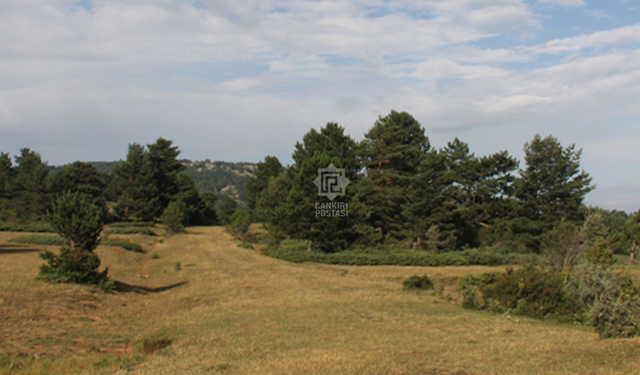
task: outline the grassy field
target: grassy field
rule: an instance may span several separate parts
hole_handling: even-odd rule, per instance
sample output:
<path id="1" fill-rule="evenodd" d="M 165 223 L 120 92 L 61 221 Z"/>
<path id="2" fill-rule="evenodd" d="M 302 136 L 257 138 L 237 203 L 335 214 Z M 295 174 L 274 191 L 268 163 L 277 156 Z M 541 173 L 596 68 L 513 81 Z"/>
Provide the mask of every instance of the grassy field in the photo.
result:
<path id="1" fill-rule="evenodd" d="M 188 233 L 165 238 L 135 234 L 118 236 L 141 244 L 146 254 L 132 253 L 116 247 L 100 247 L 97 252 L 118 284 L 118 291 L 107 295 L 86 286 L 48 284 L 34 280 L 41 262 L 37 255 L 43 246 L 13 244 L 8 241 L 21 234 L 0 232 L 0 371 L 4 374 L 385 374 L 638 374 L 640 370 L 640 339 L 620 340 L 600 340 L 588 327 L 552 324 L 529 319 L 463 310 L 456 290 L 458 278 L 467 274 L 497 270 L 502 267 L 352 267 L 311 264 L 293 264 L 262 256 L 256 250 L 240 249 L 222 228 L 189 228 Z M 427 273 L 436 282 L 436 292 L 402 291 L 402 279 Z"/>

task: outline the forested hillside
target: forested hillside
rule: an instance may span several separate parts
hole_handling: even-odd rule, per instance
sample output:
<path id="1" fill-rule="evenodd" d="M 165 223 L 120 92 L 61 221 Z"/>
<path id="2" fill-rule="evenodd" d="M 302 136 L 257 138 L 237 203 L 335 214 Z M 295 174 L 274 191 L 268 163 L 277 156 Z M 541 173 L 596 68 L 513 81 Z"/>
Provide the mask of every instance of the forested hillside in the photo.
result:
<path id="1" fill-rule="evenodd" d="M 231 196 L 241 201 L 245 201 L 245 184 L 248 178 L 253 177 L 256 169 L 256 163 L 240 162 L 236 163 L 232 162 L 216 161 L 210 161 L 209 159 L 202 161 L 193 161 L 185 159 L 181 160 L 186 168 L 184 172 L 194 180 L 197 190 L 201 192 L 206 191 L 212 192 L 219 196 L 226 194 Z"/>
<path id="2" fill-rule="evenodd" d="M 183 172 L 191 177 L 194 181 L 199 192 L 209 191 L 220 197 L 224 195 L 228 195 L 240 201 L 245 201 L 245 184 L 248 178 L 253 176 L 256 168 L 256 163 L 244 162 L 236 162 L 214 161 L 207 159 L 203 161 L 192 161 L 188 159 L 181 159 L 180 161 L 186 167 Z M 110 174 L 118 162 L 116 161 L 93 161 L 87 163 L 94 166 L 98 172 L 105 174 Z M 46 166 L 50 174 L 54 173 L 61 166 Z"/>

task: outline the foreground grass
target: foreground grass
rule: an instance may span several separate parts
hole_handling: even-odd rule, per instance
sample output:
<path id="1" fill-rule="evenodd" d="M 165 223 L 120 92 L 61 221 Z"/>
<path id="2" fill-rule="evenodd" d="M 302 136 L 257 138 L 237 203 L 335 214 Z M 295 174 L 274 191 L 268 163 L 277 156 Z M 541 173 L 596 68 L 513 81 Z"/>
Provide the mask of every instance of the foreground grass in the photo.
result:
<path id="1" fill-rule="evenodd" d="M 121 286 L 118 292 L 106 295 L 83 286 L 46 284 L 34 280 L 40 261 L 34 248 L 2 242 L 10 237 L 0 233 L 0 317 L 0 352 L 6 353 L 0 367 L 4 373 L 27 374 L 118 373 L 151 374 L 581 374 L 635 374 L 640 366 L 640 340 L 601 340 L 587 327 L 552 324 L 533 320 L 462 310 L 457 292 L 457 278 L 468 274 L 503 269 L 499 267 L 370 267 L 338 266 L 306 263 L 294 264 L 262 256 L 256 251 L 240 249 L 221 228 L 189 228 L 189 232 L 163 240 L 145 238 L 147 254 L 137 254 L 114 248 L 101 248 L 97 252 Z M 426 274 L 436 282 L 436 292 L 403 292 L 401 281 L 412 275 Z M 153 354 L 143 353 L 144 342 L 154 341 L 171 343 Z M 22 367 L 9 370 L 6 360 L 24 360 Z M 182 270 L 173 270 L 177 261 L 182 264 Z"/>

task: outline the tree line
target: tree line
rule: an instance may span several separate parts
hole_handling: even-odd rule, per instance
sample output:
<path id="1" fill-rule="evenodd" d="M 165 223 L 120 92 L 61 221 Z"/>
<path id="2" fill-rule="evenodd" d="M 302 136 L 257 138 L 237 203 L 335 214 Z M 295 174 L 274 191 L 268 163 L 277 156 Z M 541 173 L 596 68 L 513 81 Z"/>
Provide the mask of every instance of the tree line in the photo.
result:
<path id="1" fill-rule="evenodd" d="M 344 127 L 331 122 L 319 130 L 311 129 L 294 148 L 292 165 L 285 167 L 274 156 L 268 156 L 257 165 L 256 176 L 248 181 L 246 187 L 248 204 L 254 221 L 264 222 L 275 239 L 290 237 L 309 241 L 309 248 L 324 252 L 334 252 L 361 247 L 402 247 L 440 251 L 482 247 L 495 247 L 506 252 L 539 253 L 549 250 L 563 253 L 561 240 L 570 235 L 578 238 L 585 234 L 584 224 L 604 226 L 598 246 L 605 252 L 626 252 L 635 249 L 639 215 L 584 206 L 584 197 L 595 187 L 590 176 L 580 168 L 581 151 L 573 145 L 565 147 L 554 137 L 536 135 L 524 145 L 524 166 L 506 151 L 484 156 L 472 154 L 467 144 L 456 138 L 441 149 L 433 149 L 422 125 L 409 113 L 393 111 L 377 120 L 360 143 L 344 133 Z M 313 214 L 317 202 L 330 202 L 327 197 L 319 196 L 313 181 L 318 177 L 318 168 L 327 168 L 331 164 L 343 169 L 349 181 L 345 195 L 336 197 L 334 201 L 348 204 L 348 217 L 319 217 Z M 587 242 L 577 239 L 581 247 Z"/>
<path id="2" fill-rule="evenodd" d="M 118 161 L 110 174 L 101 173 L 91 164 L 79 161 L 61 167 L 51 174 L 40 154 L 24 147 L 12 162 L 9 153 L 0 153 L 0 221 L 22 223 L 43 220 L 50 209 L 55 198 L 65 193 L 79 193 L 99 208 L 105 222 L 124 221 L 151 221 L 162 218 L 174 225 L 174 229 L 179 230 L 182 225 L 209 225 L 217 223 L 216 195 L 210 192 L 199 193 L 193 180 L 183 172 L 186 167 L 177 159 L 181 151 L 169 140 L 158 138 L 156 142 L 145 146 L 135 143 L 129 145 L 126 159 Z"/>

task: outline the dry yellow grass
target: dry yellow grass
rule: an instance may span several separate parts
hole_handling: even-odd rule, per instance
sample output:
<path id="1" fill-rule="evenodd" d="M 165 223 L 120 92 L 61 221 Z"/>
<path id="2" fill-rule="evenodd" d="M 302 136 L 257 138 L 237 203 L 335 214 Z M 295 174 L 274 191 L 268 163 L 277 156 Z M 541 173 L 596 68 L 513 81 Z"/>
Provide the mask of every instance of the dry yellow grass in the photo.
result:
<path id="1" fill-rule="evenodd" d="M 457 278 L 467 274 L 499 269 L 486 267 L 352 267 L 289 263 L 264 257 L 255 251 L 238 248 L 223 228 L 190 228 L 187 234 L 173 236 L 160 243 L 158 238 L 124 236 L 142 244 L 147 254 L 133 254 L 114 247 L 97 250 L 111 274 L 127 291 L 106 295 L 84 286 L 46 284 L 34 280 L 40 260 L 32 247 L 6 244 L 14 234 L 0 233 L 0 317 L 0 350 L 6 353 L 47 353 L 18 373 L 48 373 L 223 374 L 611 374 L 640 374 L 640 340 L 599 340 L 596 334 L 586 327 L 552 324 L 528 319 L 461 310 L 456 289 Z M 141 348 L 142 339 L 173 338 L 172 346 L 145 357 L 140 363 L 119 369 L 124 361 Z M 426 273 L 445 289 L 441 292 L 403 292 L 401 281 L 409 275 Z M 121 356 L 114 364 L 104 363 L 108 353 Z M 175 261 L 181 262 L 182 270 L 174 271 Z M 160 259 L 151 259 L 154 251 Z"/>

